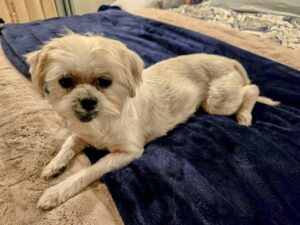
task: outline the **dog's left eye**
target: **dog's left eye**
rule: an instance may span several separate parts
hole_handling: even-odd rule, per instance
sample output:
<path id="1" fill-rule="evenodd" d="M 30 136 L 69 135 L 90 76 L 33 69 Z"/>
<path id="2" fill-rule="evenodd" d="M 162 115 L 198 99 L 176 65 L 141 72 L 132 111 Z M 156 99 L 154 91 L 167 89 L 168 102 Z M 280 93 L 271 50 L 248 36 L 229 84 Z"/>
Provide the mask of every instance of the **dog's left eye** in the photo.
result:
<path id="1" fill-rule="evenodd" d="M 59 84 L 64 88 L 73 88 L 75 84 L 73 78 L 69 77 L 61 77 L 63 78 L 59 79 Z"/>
<path id="2" fill-rule="evenodd" d="M 112 83 L 112 80 L 108 78 L 100 77 L 95 80 L 95 85 L 100 88 L 105 88 L 109 87 Z"/>

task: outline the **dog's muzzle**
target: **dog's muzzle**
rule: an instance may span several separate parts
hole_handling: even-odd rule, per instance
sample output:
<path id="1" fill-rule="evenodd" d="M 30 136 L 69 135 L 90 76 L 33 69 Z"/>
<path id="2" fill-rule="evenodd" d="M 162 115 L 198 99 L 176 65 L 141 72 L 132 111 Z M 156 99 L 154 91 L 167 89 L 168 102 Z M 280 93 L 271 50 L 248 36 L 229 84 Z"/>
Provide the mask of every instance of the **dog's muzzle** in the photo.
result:
<path id="1" fill-rule="evenodd" d="M 94 119 L 97 115 L 98 114 L 98 110 L 96 110 L 98 105 L 98 101 L 97 98 L 93 97 L 85 97 L 87 98 L 80 99 L 76 105 L 74 107 L 74 111 L 77 118 L 82 122 L 89 122 Z"/>

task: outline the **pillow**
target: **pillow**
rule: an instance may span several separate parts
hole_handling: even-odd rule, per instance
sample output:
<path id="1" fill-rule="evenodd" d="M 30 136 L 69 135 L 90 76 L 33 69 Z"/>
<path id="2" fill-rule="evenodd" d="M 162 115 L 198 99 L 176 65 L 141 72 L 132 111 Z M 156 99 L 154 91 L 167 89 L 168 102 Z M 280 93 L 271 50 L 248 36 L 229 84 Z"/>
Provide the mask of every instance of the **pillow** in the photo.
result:
<path id="1" fill-rule="evenodd" d="M 121 8 L 123 10 L 127 11 L 132 9 L 147 8 L 159 8 L 159 3 L 162 1 L 158 0 L 142 0 L 138 1 L 134 0 L 118 0 L 111 4 L 113 6 L 117 6 Z"/>
<path id="2" fill-rule="evenodd" d="M 211 0 L 210 4 L 211 6 L 215 6 L 227 8 L 237 11 L 248 12 L 259 12 L 266 13 L 283 15 L 292 16 L 300 16 L 300 1 L 298 0 L 225 0 L 227 1 L 221 0 Z"/>
<path id="3" fill-rule="evenodd" d="M 169 8 L 176 7 L 180 6 L 183 2 L 182 0 L 137 0 L 118 0 L 111 4 L 111 6 L 117 6 L 126 11 L 133 9 L 146 8 Z"/>

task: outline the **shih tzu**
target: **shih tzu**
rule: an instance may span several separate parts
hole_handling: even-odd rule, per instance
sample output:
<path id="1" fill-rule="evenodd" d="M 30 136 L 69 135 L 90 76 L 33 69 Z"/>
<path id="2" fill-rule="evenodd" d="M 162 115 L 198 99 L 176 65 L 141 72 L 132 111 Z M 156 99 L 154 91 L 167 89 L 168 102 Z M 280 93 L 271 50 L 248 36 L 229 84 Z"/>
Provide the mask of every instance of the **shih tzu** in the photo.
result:
<path id="1" fill-rule="evenodd" d="M 61 116 L 66 119 L 69 128 L 73 133 L 62 146 L 61 150 L 51 162 L 42 170 L 42 177 L 49 178 L 59 174 L 65 169 L 69 161 L 88 144 L 100 149 L 104 148 L 108 149 L 110 153 L 88 168 L 82 170 L 56 185 L 46 190 L 38 202 L 38 208 L 47 209 L 55 207 L 72 197 L 106 173 L 125 166 L 142 155 L 146 143 L 164 135 L 179 124 L 184 122 L 201 106 L 208 114 L 219 115 L 236 115 L 237 123 L 247 126 L 251 125 L 252 117 L 251 113 L 256 101 L 273 106 L 279 103 L 268 98 L 259 96 L 259 90 L 257 86 L 250 83 L 246 72 L 241 64 L 234 60 L 219 56 L 204 54 L 196 54 L 181 56 L 162 61 L 144 70 L 141 58 L 122 43 L 101 36 L 83 35 L 69 33 L 64 36 L 52 39 L 39 50 L 26 55 L 32 77 L 33 84 Z"/>

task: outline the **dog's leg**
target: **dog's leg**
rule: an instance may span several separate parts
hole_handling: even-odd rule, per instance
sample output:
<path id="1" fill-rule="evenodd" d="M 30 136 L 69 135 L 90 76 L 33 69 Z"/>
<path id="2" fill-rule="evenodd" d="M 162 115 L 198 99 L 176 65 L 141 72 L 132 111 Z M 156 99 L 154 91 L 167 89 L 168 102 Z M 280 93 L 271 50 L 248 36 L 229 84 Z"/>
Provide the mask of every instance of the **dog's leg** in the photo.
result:
<path id="1" fill-rule="evenodd" d="M 250 126 L 252 122 L 252 111 L 259 95 L 259 90 L 257 86 L 255 85 L 248 85 L 242 88 L 243 96 L 243 100 L 241 105 L 236 114 L 236 117 L 239 124 L 247 126 Z"/>
<path id="2" fill-rule="evenodd" d="M 67 164 L 75 155 L 81 151 L 82 151 L 86 144 L 86 142 L 80 138 L 75 134 L 71 134 L 73 135 L 69 136 L 62 146 L 61 150 L 59 152 L 52 160 L 43 170 L 41 176 L 47 179 L 51 177 L 55 177 L 61 173 L 66 169 L 67 165 Z"/>
<path id="3" fill-rule="evenodd" d="M 239 73 L 233 72 L 229 74 L 214 80 L 210 84 L 206 99 L 202 105 L 204 110 L 208 113 L 214 115 L 222 115 L 227 116 L 235 114 L 240 107 L 243 101 L 243 97 L 244 93 L 243 88 L 244 88 L 244 84 Z"/>
<path id="4" fill-rule="evenodd" d="M 44 192 L 42 196 L 39 200 L 37 206 L 43 209 L 50 209 L 55 207 L 66 201 L 70 198 L 75 195 L 86 187 L 90 184 L 98 179 L 106 173 L 119 168 L 123 167 L 127 165 L 135 159 L 139 158 L 143 151 L 141 150 L 135 153 L 131 152 L 113 152 L 107 155 L 101 159 L 95 164 L 90 167 L 86 168 L 71 176 L 65 180 L 58 184 L 48 189 Z"/>
<path id="5" fill-rule="evenodd" d="M 244 86 L 244 84 L 241 80 L 239 73 L 234 72 L 215 80 L 211 82 L 206 101 L 202 104 L 205 111 L 211 114 L 218 115 L 231 115 L 235 114 L 239 124 L 247 126 L 250 126 L 252 121 L 252 111 L 255 104 L 257 100 L 259 93 L 259 88 L 255 85 L 248 85 Z"/>

